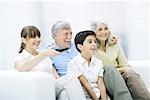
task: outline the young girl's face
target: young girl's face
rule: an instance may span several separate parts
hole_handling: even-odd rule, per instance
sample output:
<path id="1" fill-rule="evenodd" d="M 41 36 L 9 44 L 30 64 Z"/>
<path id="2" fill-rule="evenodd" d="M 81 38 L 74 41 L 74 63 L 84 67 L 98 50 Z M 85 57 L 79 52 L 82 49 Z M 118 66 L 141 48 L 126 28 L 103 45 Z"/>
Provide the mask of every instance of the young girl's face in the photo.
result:
<path id="1" fill-rule="evenodd" d="M 41 42 L 40 37 L 37 36 L 33 38 L 26 38 L 24 39 L 25 49 L 30 50 L 34 50 L 39 48 L 40 42 L 40 40 Z"/>
<path id="2" fill-rule="evenodd" d="M 97 49 L 97 45 L 96 38 L 94 35 L 91 35 L 87 36 L 83 43 L 81 51 L 81 53 L 83 53 L 87 55 L 91 55 L 94 54 L 95 50 Z"/>
<path id="3" fill-rule="evenodd" d="M 107 26 L 105 24 L 101 24 L 97 30 L 96 32 L 96 36 L 99 41 L 106 41 L 109 35 L 109 31 Z"/>

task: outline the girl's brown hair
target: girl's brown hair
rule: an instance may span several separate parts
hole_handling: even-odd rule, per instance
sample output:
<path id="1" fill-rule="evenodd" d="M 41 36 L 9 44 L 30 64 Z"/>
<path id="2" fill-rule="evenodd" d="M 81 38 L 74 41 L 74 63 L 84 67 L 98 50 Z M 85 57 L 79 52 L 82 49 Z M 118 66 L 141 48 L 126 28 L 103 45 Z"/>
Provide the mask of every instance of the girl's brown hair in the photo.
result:
<path id="1" fill-rule="evenodd" d="M 36 36 L 40 37 L 41 36 L 40 32 L 38 28 L 34 26 L 26 26 L 22 29 L 21 34 L 21 38 L 35 38 Z M 22 41 L 21 46 L 19 50 L 19 53 L 21 53 L 25 47 L 25 45 Z"/>

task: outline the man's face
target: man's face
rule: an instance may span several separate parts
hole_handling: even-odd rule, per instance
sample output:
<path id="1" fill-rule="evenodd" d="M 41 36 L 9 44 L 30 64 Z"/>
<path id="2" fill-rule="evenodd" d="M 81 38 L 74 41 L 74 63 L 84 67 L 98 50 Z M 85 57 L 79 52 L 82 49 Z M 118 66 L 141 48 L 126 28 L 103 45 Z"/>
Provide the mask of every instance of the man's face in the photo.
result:
<path id="1" fill-rule="evenodd" d="M 59 47 L 63 49 L 68 48 L 70 48 L 71 44 L 72 33 L 71 29 L 62 29 L 60 30 L 55 33 L 54 34 L 54 38 L 56 43 Z"/>

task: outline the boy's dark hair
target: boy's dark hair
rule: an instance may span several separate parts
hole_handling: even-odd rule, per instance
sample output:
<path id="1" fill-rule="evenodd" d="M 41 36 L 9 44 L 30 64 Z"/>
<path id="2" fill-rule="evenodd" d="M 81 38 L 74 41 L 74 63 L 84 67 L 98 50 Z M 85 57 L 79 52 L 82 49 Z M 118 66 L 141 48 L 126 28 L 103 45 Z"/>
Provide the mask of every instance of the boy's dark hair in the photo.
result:
<path id="1" fill-rule="evenodd" d="M 76 34 L 74 41 L 76 48 L 79 52 L 82 52 L 78 49 L 77 44 L 79 44 L 83 45 L 84 40 L 85 42 L 86 37 L 90 35 L 94 35 L 96 38 L 96 36 L 95 32 L 90 30 L 85 30 L 87 31 L 82 31 Z"/>

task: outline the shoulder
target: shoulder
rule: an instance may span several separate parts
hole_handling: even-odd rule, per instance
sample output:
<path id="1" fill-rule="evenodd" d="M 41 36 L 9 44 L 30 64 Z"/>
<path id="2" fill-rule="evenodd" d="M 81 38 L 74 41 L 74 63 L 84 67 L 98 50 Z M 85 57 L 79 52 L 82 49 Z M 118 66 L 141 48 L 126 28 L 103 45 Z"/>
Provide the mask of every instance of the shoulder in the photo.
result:
<path id="1" fill-rule="evenodd" d="M 74 65 L 80 62 L 81 56 L 80 58 L 80 54 L 78 54 L 78 55 L 74 57 L 74 58 L 69 61 L 69 65 Z"/>
<path id="2" fill-rule="evenodd" d="M 23 52 L 17 54 L 15 58 L 17 59 L 15 60 L 25 60 L 33 56 L 28 52 L 25 50 L 21 51 Z"/>
<path id="3" fill-rule="evenodd" d="M 122 48 L 121 47 L 120 43 L 117 43 L 113 45 L 109 45 L 108 48 L 117 50 L 118 49 Z"/>
<path id="4" fill-rule="evenodd" d="M 94 62 L 97 64 L 103 64 L 101 59 L 96 58 L 98 57 L 93 56 Z"/>
<path id="5" fill-rule="evenodd" d="M 77 52 L 76 48 L 74 43 L 71 43 L 71 45 L 69 49 L 71 51 Z"/>
<path id="6" fill-rule="evenodd" d="M 94 59 L 93 58 L 94 62 L 94 65 L 97 71 L 103 70 L 103 66 L 104 68 L 102 60 L 99 59 L 95 57 L 93 57 Z"/>
<path id="7" fill-rule="evenodd" d="M 22 58 L 23 58 L 21 53 L 17 53 L 14 59 L 14 61 L 18 60 Z"/>
<path id="8" fill-rule="evenodd" d="M 80 57 L 79 53 L 78 55 L 74 57 L 74 58 L 70 60 L 69 64 L 73 64 L 74 63 L 79 62 L 80 58 Z"/>

